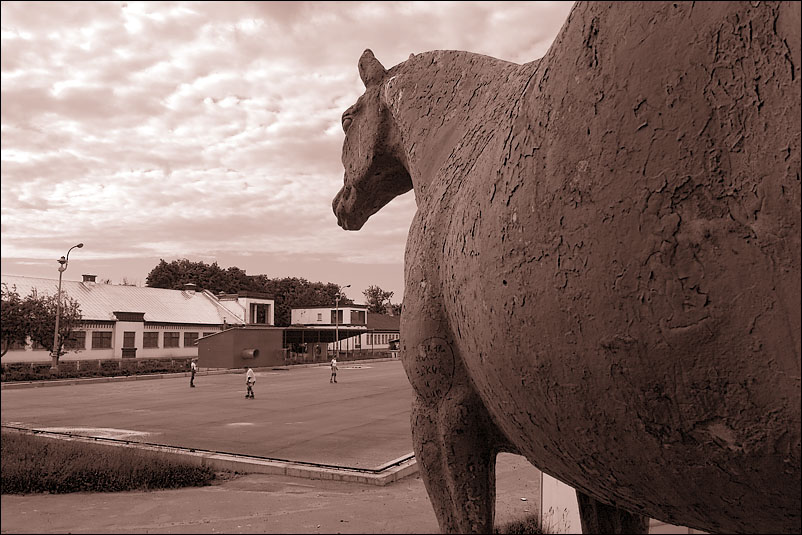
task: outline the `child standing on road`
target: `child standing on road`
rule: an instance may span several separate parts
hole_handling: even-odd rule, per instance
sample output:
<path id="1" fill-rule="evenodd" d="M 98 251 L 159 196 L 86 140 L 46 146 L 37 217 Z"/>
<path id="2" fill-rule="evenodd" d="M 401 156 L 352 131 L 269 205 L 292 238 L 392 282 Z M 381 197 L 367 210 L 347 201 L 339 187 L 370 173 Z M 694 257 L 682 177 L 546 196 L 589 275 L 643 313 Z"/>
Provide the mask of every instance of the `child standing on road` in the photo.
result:
<path id="1" fill-rule="evenodd" d="M 246 373 L 246 385 L 247 387 L 246 398 L 254 398 L 253 386 L 255 383 L 255 375 L 252 369 L 249 366 Z"/>
<path id="2" fill-rule="evenodd" d="M 191 374 L 190 387 L 195 387 L 194 383 L 194 379 L 197 371 L 197 359 L 192 359 L 191 364 Z"/>
<path id="3" fill-rule="evenodd" d="M 338 369 L 337 364 L 336 357 L 334 357 L 331 361 L 331 374 L 330 383 L 337 383 L 337 381 L 336 377 Z"/>

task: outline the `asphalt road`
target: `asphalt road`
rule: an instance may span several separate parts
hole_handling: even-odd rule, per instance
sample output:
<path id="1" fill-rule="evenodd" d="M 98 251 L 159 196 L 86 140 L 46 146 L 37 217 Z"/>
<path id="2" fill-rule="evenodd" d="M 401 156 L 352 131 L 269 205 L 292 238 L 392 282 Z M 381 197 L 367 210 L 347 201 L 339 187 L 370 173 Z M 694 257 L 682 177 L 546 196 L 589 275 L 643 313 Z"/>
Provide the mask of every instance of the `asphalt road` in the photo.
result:
<path id="1" fill-rule="evenodd" d="M 246 399 L 244 373 L 195 376 L 196 388 L 190 388 L 188 376 L 157 379 L 2 390 L 2 423 L 30 428 L 76 432 L 90 436 L 100 436 L 296 461 L 313 462 L 353 468 L 374 468 L 413 452 L 409 419 L 412 391 L 399 360 L 341 364 L 336 385 L 329 382 L 330 372 L 327 366 L 295 367 L 285 370 L 256 370 L 255 399 Z"/>

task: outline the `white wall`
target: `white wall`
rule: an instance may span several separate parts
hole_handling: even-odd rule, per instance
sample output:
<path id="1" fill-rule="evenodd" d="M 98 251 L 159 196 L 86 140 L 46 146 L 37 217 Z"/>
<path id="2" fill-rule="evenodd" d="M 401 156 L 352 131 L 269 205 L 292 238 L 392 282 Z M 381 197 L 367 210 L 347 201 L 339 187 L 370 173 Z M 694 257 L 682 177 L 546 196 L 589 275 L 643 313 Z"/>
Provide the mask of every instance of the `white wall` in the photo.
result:
<path id="1" fill-rule="evenodd" d="M 541 487 L 542 495 L 540 511 L 541 515 L 541 524 L 544 528 L 544 533 L 582 533 L 578 505 L 574 488 L 567 485 L 544 473 L 543 472 Z"/>
<path id="2" fill-rule="evenodd" d="M 134 347 L 142 349 L 143 339 L 143 331 L 144 323 L 140 321 L 131 322 L 118 320 L 113 330 L 112 352 L 114 358 L 122 358 L 122 349 L 124 346 L 124 332 L 135 332 L 135 338 Z M 86 345 L 89 346 L 91 343 L 91 335 Z M 139 349 L 137 349 L 137 356 L 139 356 Z"/>
<path id="3" fill-rule="evenodd" d="M 291 324 L 312 325 L 327 325 L 331 324 L 331 313 L 334 309 L 334 307 L 329 308 L 307 308 L 291 309 Z M 317 319 L 319 314 L 322 319 Z"/>
<path id="4" fill-rule="evenodd" d="M 245 323 L 250 324 L 254 324 L 254 318 L 251 317 L 251 304 L 269 305 L 267 325 L 274 325 L 275 305 L 274 300 L 259 298 L 254 298 L 242 297 L 237 300 L 243 311 Z"/>
<path id="5" fill-rule="evenodd" d="M 291 323 L 303 325 L 333 325 L 331 313 L 335 311 L 335 307 L 322 308 L 295 308 L 291 309 Z M 338 322 L 339 325 L 351 325 L 351 311 L 363 311 L 367 319 L 367 309 L 362 307 L 354 307 L 344 306 L 339 308 L 339 313 L 342 317 L 342 322 Z M 318 320 L 318 314 L 322 316 Z"/>

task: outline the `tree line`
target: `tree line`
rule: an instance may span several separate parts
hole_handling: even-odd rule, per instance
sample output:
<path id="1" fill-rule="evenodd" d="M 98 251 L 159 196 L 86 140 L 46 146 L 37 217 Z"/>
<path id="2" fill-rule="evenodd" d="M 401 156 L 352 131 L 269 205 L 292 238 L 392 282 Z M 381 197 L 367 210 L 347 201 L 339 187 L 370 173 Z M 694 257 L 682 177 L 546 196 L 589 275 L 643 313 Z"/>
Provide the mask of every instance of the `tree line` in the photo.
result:
<path id="1" fill-rule="evenodd" d="M 268 294 L 275 301 L 274 320 L 276 326 L 290 326 L 290 308 L 322 306 L 331 306 L 335 301 L 336 295 L 341 292 L 340 286 L 333 283 L 311 282 L 304 278 L 294 277 L 272 278 L 262 275 L 247 275 L 245 271 L 237 267 L 222 268 L 215 262 L 208 264 L 202 261 L 191 261 L 187 259 L 174 260 L 168 263 L 161 258 L 159 264 L 150 271 L 146 278 L 146 286 L 156 288 L 183 289 L 186 284 L 195 284 L 199 290 L 207 290 L 213 294 L 226 293 L 255 292 Z M 400 313 L 400 305 L 393 305 L 390 301 L 394 292 L 387 292 L 376 286 L 371 286 L 363 292 L 370 313 L 387 314 L 391 309 L 395 315 Z M 340 304 L 346 306 L 354 304 L 352 299 L 341 295 Z"/>

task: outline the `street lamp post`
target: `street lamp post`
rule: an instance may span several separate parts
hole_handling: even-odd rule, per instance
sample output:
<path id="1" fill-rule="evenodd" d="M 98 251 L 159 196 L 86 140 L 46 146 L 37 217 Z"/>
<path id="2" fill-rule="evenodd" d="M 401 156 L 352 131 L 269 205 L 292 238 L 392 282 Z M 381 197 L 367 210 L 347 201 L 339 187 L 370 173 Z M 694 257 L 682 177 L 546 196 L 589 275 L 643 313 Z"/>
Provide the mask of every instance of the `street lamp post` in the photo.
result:
<path id="1" fill-rule="evenodd" d="M 82 248 L 84 244 L 83 243 L 79 243 L 68 250 L 66 257 L 62 256 L 58 261 L 60 265 L 58 269 L 59 273 L 59 278 L 57 298 L 57 308 L 55 322 L 55 328 L 53 346 L 51 354 L 52 360 L 51 371 L 58 371 L 58 362 L 60 351 L 59 336 L 59 328 L 61 308 L 61 298 L 62 276 L 67 267 L 69 255 L 72 249 L 77 248 Z"/>
<path id="2" fill-rule="evenodd" d="M 350 284 L 339 289 L 335 296 L 335 322 L 336 352 L 336 358 L 339 358 L 340 350 L 339 327 L 339 302 L 342 297 L 342 290 L 351 286 Z"/>

